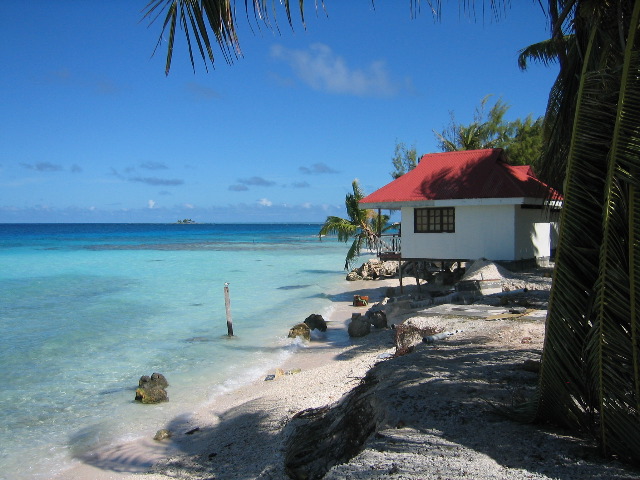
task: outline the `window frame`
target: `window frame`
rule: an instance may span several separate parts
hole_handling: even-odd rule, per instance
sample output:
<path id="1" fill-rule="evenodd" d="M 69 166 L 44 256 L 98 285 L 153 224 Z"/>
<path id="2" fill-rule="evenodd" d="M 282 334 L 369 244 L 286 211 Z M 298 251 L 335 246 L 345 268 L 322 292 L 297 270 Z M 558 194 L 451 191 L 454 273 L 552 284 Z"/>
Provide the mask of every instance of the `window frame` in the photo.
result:
<path id="1" fill-rule="evenodd" d="M 414 233 L 455 233 L 455 207 L 425 207 L 423 208 L 414 208 Z"/>

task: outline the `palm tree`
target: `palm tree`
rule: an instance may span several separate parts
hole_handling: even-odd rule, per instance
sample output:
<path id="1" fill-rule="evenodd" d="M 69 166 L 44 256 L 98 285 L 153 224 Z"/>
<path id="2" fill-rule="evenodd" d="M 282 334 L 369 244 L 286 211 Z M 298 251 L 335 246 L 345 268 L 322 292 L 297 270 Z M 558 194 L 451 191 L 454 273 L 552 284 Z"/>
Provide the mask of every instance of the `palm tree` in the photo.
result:
<path id="1" fill-rule="evenodd" d="M 515 132 L 511 124 L 504 122 L 504 116 L 510 107 L 499 98 L 491 108 L 485 119 L 485 111 L 486 105 L 491 95 L 487 95 L 481 101 L 481 105 L 475 109 L 473 122 L 468 125 L 463 125 L 456 122 L 452 113 L 449 126 L 442 132 L 433 131 L 438 141 L 439 148 L 445 152 L 504 147 L 513 136 Z"/>
<path id="2" fill-rule="evenodd" d="M 389 216 L 376 214 L 373 210 L 360 209 L 359 202 L 365 196 L 360 187 L 357 179 L 352 182 L 353 193 L 346 194 L 345 204 L 348 220 L 335 216 L 328 216 L 318 234 L 320 238 L 327 235 L 337 235 L 339 241 L 347 242 L 353 238 L 352 244 L 346 255 L 344 269 L 348 270 L 354 263 L 364 247 L 375 251 L 381 234 L 396 226 L 395 224 L 388 224 Z"/>
<path id="3" fill-rule="evenodd" d="M 520 411 L 529 420 L 551 421 L 593 433 L 605 451 L 636 462 L 640 459 L 640 216 L 640 7 L 638 0 L 549 0 L 546 10 L 551 23 L 552 54 L 557 56 L 561 71 L 550 93 L 544 126 L 546 146 L 537 168 L 542 179 L 564 192 L 564 202 L 537 398 Z M 186 35 L 192 66 L 194 62 L 190 34 L 194 38 L 204 61 L 214 62 L 208 27 L 212 31 L 228 62 L 240 53 L 234 26 L 235 16 L 230 0 L 152 0 L 147 7 L 147 17 L 166 10 L 163 32 L 169 28 L 166 73 L 170 67 L 176 23 L 179 19 Z M 272 1 L 258 0 L 252 2 L 255 15 L 269 25 Z M 433 12 L 440 12 L 440 0 L 426 0 Z M 292 21 L 290 1 L 282 0 L 290 25 Z M 506 0 L 489 0 L 492 10 L 506 4 Z M 299 0 L 300 14 L 303 22 L 303 1 Z"/>
<path id="4" fill-rule="evenodd" d="M 450 124 L 441 132 L 434 131 L 440 150 L 447 152 L 466 150 L 497 148 L 504 149 L 510 164 L 529 165 L 535 167 L 543 147 L 543 117 L 533 120 L 531 114 L 523 120 L 519 118 L 513 121 L 505 121 L 504 117 L 510 107 L 499 98 L 485 116 L 486 105 L 491 95 L 487 95 L 481 101 L 480 105 L 475 109 L 473 121 L 468 125 L 457 123 L 452 112 Z M 531 58 L 537 59 L 534 53 L 527 50 L 522 52 L 520 56 L 526 68 L 526 59 Z"/>
<path id="5" fill-rule="evenodd" d="M 538 393 L 528 412 L 531 419 L 547 420 L 594 433 L 605 451 L 636 462 L 640 459 L 640 324 L 638 317 L 640 302 L 640 109 L 640 2 L 632 0 L 550 1 L 553 37 L 561 69 L 549 98 L 546 131 L 548 146 L 539 164 L 541 176 L 554 186 L 564 186 L 564 204 L 561 219 L 561 230 L 550 302 Z M 572 32 L 563 32 L 568 24 Z"/>

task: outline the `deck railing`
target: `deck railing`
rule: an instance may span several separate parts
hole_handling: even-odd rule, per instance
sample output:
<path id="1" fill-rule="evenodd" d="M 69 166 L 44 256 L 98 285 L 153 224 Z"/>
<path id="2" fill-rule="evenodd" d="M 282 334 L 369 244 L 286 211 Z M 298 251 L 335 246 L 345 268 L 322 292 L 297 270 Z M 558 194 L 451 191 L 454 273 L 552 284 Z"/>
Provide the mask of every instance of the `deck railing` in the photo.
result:
<path id="1" fill-rule="evenodd" d="M 377 256 L 380 258 L 400 258 L 401 250 L 401 237 L 396 234 L 382 234 L 377 239 Z"/>

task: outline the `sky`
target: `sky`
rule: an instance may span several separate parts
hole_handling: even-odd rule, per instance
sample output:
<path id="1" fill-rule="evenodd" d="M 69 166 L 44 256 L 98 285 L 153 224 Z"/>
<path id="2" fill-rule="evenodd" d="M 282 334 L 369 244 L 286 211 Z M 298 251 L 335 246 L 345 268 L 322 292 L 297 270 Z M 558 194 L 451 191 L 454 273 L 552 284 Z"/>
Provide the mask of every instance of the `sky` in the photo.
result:
<path id="1" fill-rule="evenodd" d="M 326 13 L 315 9 L 313 0 L 306 1 L 304 27 L 297 16 L 292 30 L 279 6 L 277 32 L 246 18 L 243 2 L 237 2 L 237 24 L 242 55 L 229 65 L 217 49 L 215 67 L 207 69 L 198 57 L 193 70 L 182 31 L 178 33 L 171 72 L 165 77 L 166 37 L 153 55 L 163 21 L 142 20 L 146 0 L 111 0 L 105 3 L 86 0 L 3 0 L 0 4 L 0 59 L 0 223 L 27 222 L 174 222 L 185 217 L 201 223 L 323 222 L 328 215 L 345 216 L 344 200 L 355 178 L 367 194 L 390 182 L 395 146 L 399 141 L 423 154 L 438 151 L 434 131 L 441 131 L 449 124 L 452 112 L 459 123 L 469 123 L 483 96 L 490 95 L 511 105 L 506 119 L 542 116 L 558 67 L 533 65 L 524 73 L 517 68 L 518 50 L 549 37 L 548 22 L 536 0 L 516 0 L 497 19 L 476 0 L 475 13 L 458 6 L 469 2 L 445 1 L 441 19 L 435 22 L 425 0 L 413 19 L 408 1 L 376 0 L 374 9 L 370 0 L 325 0 Z"/>

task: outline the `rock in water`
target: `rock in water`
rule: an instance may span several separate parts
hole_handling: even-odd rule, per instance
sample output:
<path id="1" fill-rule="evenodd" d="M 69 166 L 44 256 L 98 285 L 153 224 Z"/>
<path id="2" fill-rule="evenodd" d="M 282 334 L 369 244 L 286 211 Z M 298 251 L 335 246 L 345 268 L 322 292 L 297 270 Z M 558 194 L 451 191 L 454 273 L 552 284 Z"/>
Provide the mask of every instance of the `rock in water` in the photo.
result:
<path id="1" fill-rule="evenodd" d="M 157 373 L 153 373 L 150 377 L 146 375 L 142 376 L 139 381 L 139 387 L 146 387 L 159 386 L 165 388 L 169 386 L 168 382 L 163 374 Z"/>
<path id="2" fill-rule="evenodd" d="M 327 330 L 327 326 L 326 322 L 323 317 L 319 314 L 312 314 L 307 317 L 303 322 L 308 325 L 311 330 L 317 329 L 322 332 L 324 332 Z"/>
<path id="3" fill-rule="evenodd" d="M 139 381 L 139 387 L 136 389 L 135 400 L 145 404 L 161 403 L 162 402 L 168 401 L 168 396 L 165 388 L 169 385 L 164 375 L 157 373 L 153 373 L 150 377 L 146 375 L 142 376 Z"/>
<path id="4" fill-rule="evenodd" d="M 305 323 L 299 323 L 290 329 L 288 336 L 290 338 L 294 338 L 299 336 L 304 338 L 305 340 L 309 341 L 311 337 L 310 334 L 310 330 L 309 326 Z"/>
<path id="5" fill-rule="evenodd" d="M 140 402 L 144 404 L 153 404 L 168 401 L 168 396 L 166 390 L 159 386 L 155 386 L 150 388 L 140 387 L 136 389 L 135 400 Z"/>
<path id="6" fill-rule="evenodd" d="M 151 381 L 156 383 L 155 384 L 165 388 L 169 386 L 168 382 L 164 376 L 163 374 L 157 373 L 153 373 L 151 376 Z"/>

